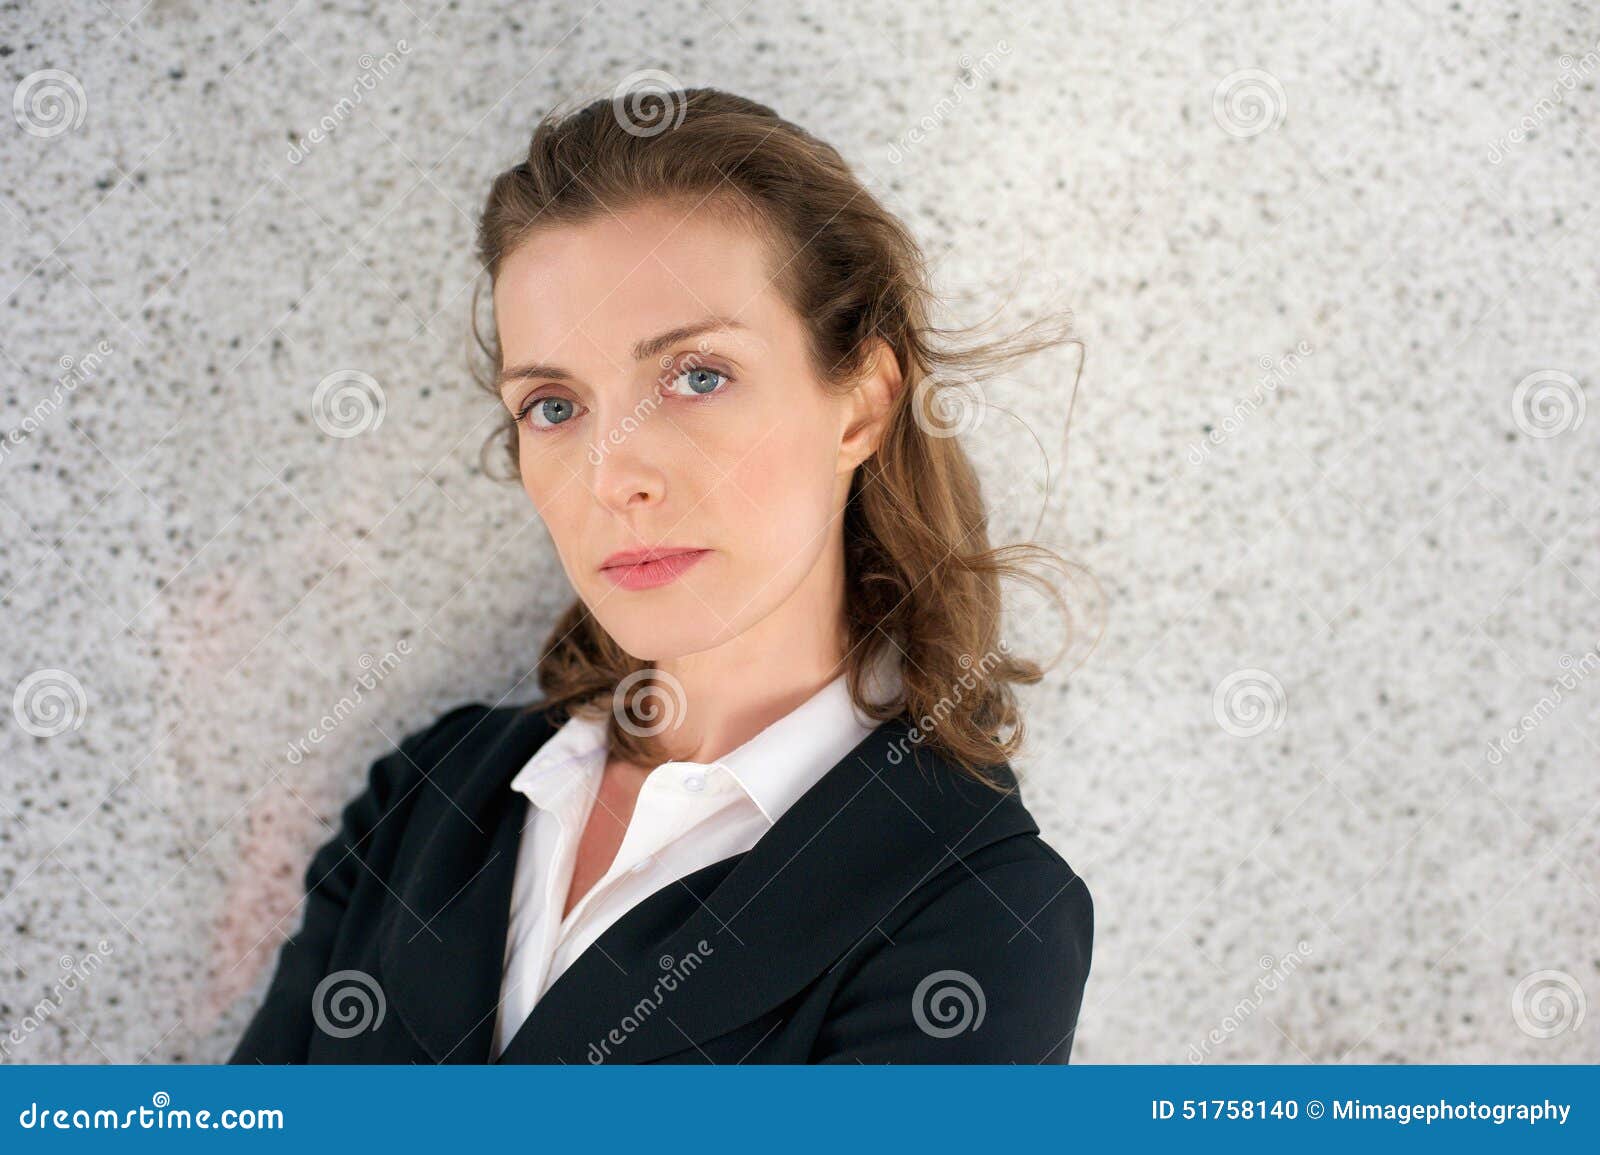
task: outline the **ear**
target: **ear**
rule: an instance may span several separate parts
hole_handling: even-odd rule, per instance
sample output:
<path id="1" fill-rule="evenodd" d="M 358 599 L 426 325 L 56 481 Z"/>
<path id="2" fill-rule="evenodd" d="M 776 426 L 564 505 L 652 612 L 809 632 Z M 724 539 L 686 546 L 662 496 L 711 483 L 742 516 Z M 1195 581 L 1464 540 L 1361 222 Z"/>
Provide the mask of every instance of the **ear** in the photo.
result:
<path id="1" fill-rule="evenodd" d="M 848 474 L 875 452 L 881 443 L 893 406 L 902 386 L 902 377 L 893 348 L 881 337 L 874 337 L 866 362 L 866 367 L 857 378 L 853 389 L 846 399 L 846 426 L 841 442 L 838 469 L 841 474 Z"/>

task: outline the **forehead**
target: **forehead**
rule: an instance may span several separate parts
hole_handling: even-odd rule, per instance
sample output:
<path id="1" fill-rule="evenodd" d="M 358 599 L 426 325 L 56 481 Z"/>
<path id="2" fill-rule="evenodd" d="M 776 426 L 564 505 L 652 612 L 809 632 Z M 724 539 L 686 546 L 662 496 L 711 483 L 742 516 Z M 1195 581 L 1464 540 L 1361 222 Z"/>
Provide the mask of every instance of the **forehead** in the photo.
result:
<path id="1" fill-rule="evenodd" d="M 706 211 L 655 205 L 599 217 L 583 224 L 538 230 L 503 260 L 493 293 L 497 327 L 507 362 L 531 358 L 559 360 L 563 350 L 571 357 L 593 350 L 618 358 L 639 338 L 709 314 L 735 317 L 770 338 L 784 321 L 782 302 L 771 282 L 767 245 L 750 230 Z"/>

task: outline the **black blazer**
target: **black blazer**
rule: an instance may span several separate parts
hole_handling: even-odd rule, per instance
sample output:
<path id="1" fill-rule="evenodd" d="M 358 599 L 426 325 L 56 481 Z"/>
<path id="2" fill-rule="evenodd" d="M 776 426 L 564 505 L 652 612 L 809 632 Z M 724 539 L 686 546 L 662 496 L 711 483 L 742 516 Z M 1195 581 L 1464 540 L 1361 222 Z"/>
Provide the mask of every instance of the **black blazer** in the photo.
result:
<path id="1" fill-rule="evenodd" d="M 973 782 L 923 744 L 904 714 L 879 726 L 788 809 L 754 847 L 662 886 L 612 925 L 548 988 L 496 1061 L 523 1063 L 669 1062 L 1066 1063 L 1092 958 L 1093 910 L 1087 886 L 1047 843 L 1015 790 L 1003 796 Z M 367 788 L 343 809 L 341 827 L 310 861 L 301 928 L 282 945 L 268 990 L 229 1063 L 490 1063 L 518 839 L 530 804 L 508 782 L 558 727 L 543 708 L 472 703 L 451 710 L 372 765 Z"/>

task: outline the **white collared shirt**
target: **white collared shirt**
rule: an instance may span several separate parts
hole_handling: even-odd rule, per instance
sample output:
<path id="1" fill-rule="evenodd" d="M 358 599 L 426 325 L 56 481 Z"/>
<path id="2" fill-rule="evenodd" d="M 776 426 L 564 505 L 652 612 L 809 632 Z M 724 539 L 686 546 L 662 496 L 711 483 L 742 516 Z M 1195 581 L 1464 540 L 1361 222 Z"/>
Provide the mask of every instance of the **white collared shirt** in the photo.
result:
<path id="1" fill-rule="evenodd" d="M 878 725 L 854 706 L 843 673 L 801 705 L 722 758 L 710 763 L 666 761 L 646 776 L 615 860 L 564 919 L 562 915 L 574 870 L 577 845 L 592 809 L 608 756 L 606 721 L 572 717 L 542 746 L 509 784 L 531 801 L 518 847 L 501 993 L 492 1052 L 498 1057 L 543 993 L 605 930 L 650 894 L 703 867 L 749 850 L 789 807 Z M 899 687 L 897 662 L 885 661 L 868 691 L 873 700 L 882 700 L 882 686 Z"/>

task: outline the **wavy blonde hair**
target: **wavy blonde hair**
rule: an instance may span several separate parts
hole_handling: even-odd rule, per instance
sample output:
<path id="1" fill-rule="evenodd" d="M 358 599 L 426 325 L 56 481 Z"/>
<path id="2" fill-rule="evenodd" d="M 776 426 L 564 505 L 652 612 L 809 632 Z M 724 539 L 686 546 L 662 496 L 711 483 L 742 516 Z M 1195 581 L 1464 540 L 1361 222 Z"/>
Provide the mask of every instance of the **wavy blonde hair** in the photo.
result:
<path id="1" fill-rule="evenodd" d="M 1024 567 L 1031 560 L 1068 572 L 1061 555 L 1034 542 L 991 548 L 979 480 L 947 417 L 971 404 L 970 390 L 1005 365 L 1050 346 L 1072 343 L 1069 315 L 1044 318 L 1009 338 L 970 344 L 954 341 L 966 331 L 931 326 L 932 294 L 923 255 L 909 230 L 864 188 L 835 149 L 759 103 L 709 87 L 594 100 L 570 112 L 552 111 L 536 125 L 526 159 L 495 177 L 478 223 L 477 250 L 492 287 L 506 256 L 536 231 L 575 225 L 646 203 L 689 203 L 751 228 L 769 245 L 774 284 L 807 332 L 809 360 L 826 389 L 849 391 L 881 336 L 896 356 L 903 379 L 880 446 L 855 472 L 843 517 L 848 685 L 860 709 L 879 722 L 905 713 L 913 722 L 913 740 L 935 745 L 965 772 L 997 790 L 1008 785 L 993 770 L 1020 749 L 1025 731 L 1012 686 L 1040 681 L 1041 665 L 1013 654 L 1002 636 L 1002 578 L 1018 578 L 1046 592 L 1071 628 L 1072 609 L 1052 582 Z M 538 666 L 538 681 L 551 717 L 608 712 L 612 755 L 647 767 L 671 759 L 652 722 L 651 664 L 625 653 L 577 598 L 555 623 Z M 868 700 L 870 670 L 892 648 L 899 651 L 902 691 L 894 701 Z M 482 335 L 475 294 L 472 332 L 487 361 L 476 379 L 499 402 L 495 379 L 504 364 L 497 333 Z M 508 413 L 483 452 L 503 438 L 514 481 L 518 476 L 517 424 Z M 620 686 L 644 686 L 646 693 L 617 693 Z"/>

